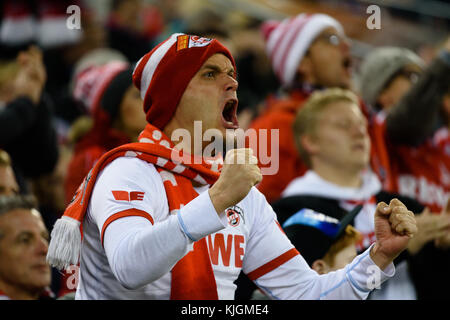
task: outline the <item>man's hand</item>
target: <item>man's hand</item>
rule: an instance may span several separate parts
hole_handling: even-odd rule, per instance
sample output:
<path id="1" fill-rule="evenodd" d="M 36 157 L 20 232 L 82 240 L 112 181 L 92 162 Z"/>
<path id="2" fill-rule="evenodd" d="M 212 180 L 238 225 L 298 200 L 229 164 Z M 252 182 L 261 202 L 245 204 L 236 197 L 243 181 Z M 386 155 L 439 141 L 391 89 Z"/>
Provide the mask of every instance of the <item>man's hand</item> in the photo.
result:
<path id="1" fill-rule="evenodd" d="M 441 218 L 446 220 L 447 224 L 446 228 L 443 228 L 443 234 L 434 241 L 435 246 L 441 249 L 450 249 L 450 197 L 447 201 L 446 207 L 443 209 L 440 215 L 437 216 Z"/>
<path id="2" fill-rule="evenodd" d="M 262 177 L 260 170 L 257 164 L 257 158 L 253 154 L 252 149 L 244 148 L 239 149 L 234 149 L 227 152 L 222 170 L 219 178 L 213 186 L 209 190 L 209 195 L 218 215 L 227 208 L 241 201 L 249 192 L 252 187 L 261 181 Z"/>
<path id="3" fill-rule="evenodd" d="M 430 241 L 434 240 L 436 246 L 445 246 L 445 243 L 449 244 L 450 238 L 448 235 L 450 234 L 450 215 L 445 213 L 439 214 L 432 214 L 427 207 L 420 215 L 416 215 L 416 219 L 418 231 L 414 238 L 409 242 L 408 247 L 408 251 L 413 255 L 417 253 L 422 249 L 424 245 Z"/>
<path id="4" fill-rule="evenodd" d="M 413 213 L 407 209 L 403 203 L 397 199 L 394 199 L 390 201 L 389 207 L 385 202 L 380 202 L 377 206 L 375 214 L 375 234 L 377 239 L 375 244 L 370 253 L 372 260 L 383 270 L 405 249 L 407 248 L 409 240 L 417 233 L 416 221 Z"/>
<path id="5" fill-rule="evenodd" d="M 36 106 L 39 103 L 41 95 L 46 79 L 46 71 L 43 62 L 41 50 L 33 45 L 26 51 L 20 52 L 17 58 L 17 60 L 20 69 L 16 77 L 14 86 L 15 90 L 14 95 L 15 97 L 24 96 L 29 97 Z"/>

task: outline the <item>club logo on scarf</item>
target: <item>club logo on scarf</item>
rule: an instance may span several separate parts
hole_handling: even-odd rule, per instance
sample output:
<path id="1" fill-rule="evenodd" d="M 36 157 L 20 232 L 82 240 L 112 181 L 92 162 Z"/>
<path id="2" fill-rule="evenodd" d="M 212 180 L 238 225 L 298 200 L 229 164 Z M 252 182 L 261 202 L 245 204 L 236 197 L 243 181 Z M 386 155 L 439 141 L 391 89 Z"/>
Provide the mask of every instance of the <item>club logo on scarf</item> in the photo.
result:
<path id="1" fill-rule="evenodd" d="M 212 39 L 196 36 L 182 35 L 177 37 L 177 51 L 179 51 L 187 48 L 198 47 L 203 47 L 208 45 L 211 43 Z"/>
<path id="2" fill-rule="evenodd" d="M 242 209 L 241 208 L 237 206 L 235 206 L 228 208 L 226 211 L 226 213 L 229 225 L 235 227 L 236 227 L 240 224 L 241 218 L 245 224 L 245 222 Z"/>

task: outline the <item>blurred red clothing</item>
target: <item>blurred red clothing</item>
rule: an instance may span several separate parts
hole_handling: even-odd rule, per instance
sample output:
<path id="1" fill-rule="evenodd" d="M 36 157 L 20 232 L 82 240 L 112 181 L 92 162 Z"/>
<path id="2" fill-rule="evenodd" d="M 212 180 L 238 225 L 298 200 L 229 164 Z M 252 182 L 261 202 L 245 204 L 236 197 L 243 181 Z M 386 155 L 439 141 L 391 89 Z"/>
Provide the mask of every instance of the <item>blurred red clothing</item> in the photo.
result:
<path id="1" fill-rule="evenodd" d="M 310 95 L 299 91 L 294 91 L 288 97 L 281 99 L 277 99 L 271 95 L 267 100 L 267 108 L 263 114 L 254 120 L 250 127 L 257 130 L 262 129 L 279 129 L 279 161 L 280 163 L 278 172 L 274 175 L 265 175 L 257 187 L 266 197 L 267 201 L 270 203 L 276 200 L 280 197 L 281 193 L 291 180 L 306 173 L 307 167 L 301 159 L 295 146 L 294 137 L 292 130 L 292 126 L 297 112 Z M 267 150 L 272 150 L 271 145 L 271 135 L 267 134 L 268 142 Z"/>
<path id="2" fill-rule="evenodd" d="M 440 213 L 445 206 L 447 199 L 450 194 L 450 156 L 446 149 L 449 149 L 450 141 L 447 128 L 440 129 L 430 138 L 416 147 L 389 143 L 386 137 L 386 131 L 385 118 L 381 112 L 376 118 L 375 125 L 379 134 L 376 138 L 376 143 L 381 144 L 385 144 L 386 150 L 389 155 L 389 165 L 390 169 L 388 173 L 391 184 L 390 191 L 415 199 L 435 213 Z"/>

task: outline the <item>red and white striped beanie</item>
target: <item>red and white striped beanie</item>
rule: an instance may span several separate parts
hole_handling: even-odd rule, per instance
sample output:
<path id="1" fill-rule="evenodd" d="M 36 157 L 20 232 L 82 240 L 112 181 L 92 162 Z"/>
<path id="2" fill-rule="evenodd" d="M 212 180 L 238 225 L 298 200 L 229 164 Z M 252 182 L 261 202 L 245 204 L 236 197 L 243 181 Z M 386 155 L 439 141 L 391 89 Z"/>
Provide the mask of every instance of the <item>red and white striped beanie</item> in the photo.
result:
<path id="1" fill-rule="evenodd" d="M 81 102 L 82 104 L 90 114 L 94 114 L 99 105 L 103 95 L 106 89 L 116 75 L 125 70 L 130 66 L 127 62 L 119 61 L 114 61 L 98 66 L 91 66 L 83 70 L 76 75 L 73 93 L 74 100 Z"/>
<path id="2" fill-rule="evenodd" d="M 229 50 L 218 41 L 214 39 L 203 38 L 198 36 L 177 33 L 172 35 L 167 39 L 141 58 L 137 63 L 133 75 L 133 83 L 140 90 L 147 121 L 158 128 L 162 130 L 172 117 L 185 90 L 190 81 L 207 59 L 216 53 L 221 53 L 228 57 L 236 69 L 234 60 Z"/>
<path id="3" fill-rule="evenodd" d="M 271 61 L 273 70 L 283 85 L 289 88 L 293 84 L 298 66 L 309 47 L 315 38 L 325 29 L 329 27 L 334 27 L 340 35 L 344 36 L 344 31 L 342 26 L 336 19 L 324 14 L 299 14 L 299 15 L 279 21 L 270 20 L 263 23 L 261 30 L 265 38 L 266 44 L 266 51 Z"/>

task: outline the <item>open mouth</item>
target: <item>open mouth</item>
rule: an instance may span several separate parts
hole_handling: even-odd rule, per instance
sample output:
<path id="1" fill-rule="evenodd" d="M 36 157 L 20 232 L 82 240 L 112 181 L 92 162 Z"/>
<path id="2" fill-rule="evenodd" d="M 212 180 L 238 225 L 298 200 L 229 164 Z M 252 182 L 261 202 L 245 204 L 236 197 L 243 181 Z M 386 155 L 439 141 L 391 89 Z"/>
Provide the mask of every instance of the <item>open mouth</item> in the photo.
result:
<path id="1" fill-rule="evenodd" d="M 236 99 L 231 99 L 227 100 L 223 108 L 222 114 L 222 118 L 223 124 L 225 128 L 235 129 L 239 128 L 239 126 L 237 118 L 237 112 L 238 100 Z"/>
<path id="2" fill-rule="evenodd" d="M 347 57 L 342 61 L 342 65 L 345 70 L 349 72 L 350 71 L 352 66 L 352 62 L 350 57 Z"/>
<path id="3" fill-rule="evenodd" d="M 354 144 L 352 147 L 353 150 L 364 151 L 366 150 L 366 145 L 363 143 L 356 143 L 358 144 Z"/>

